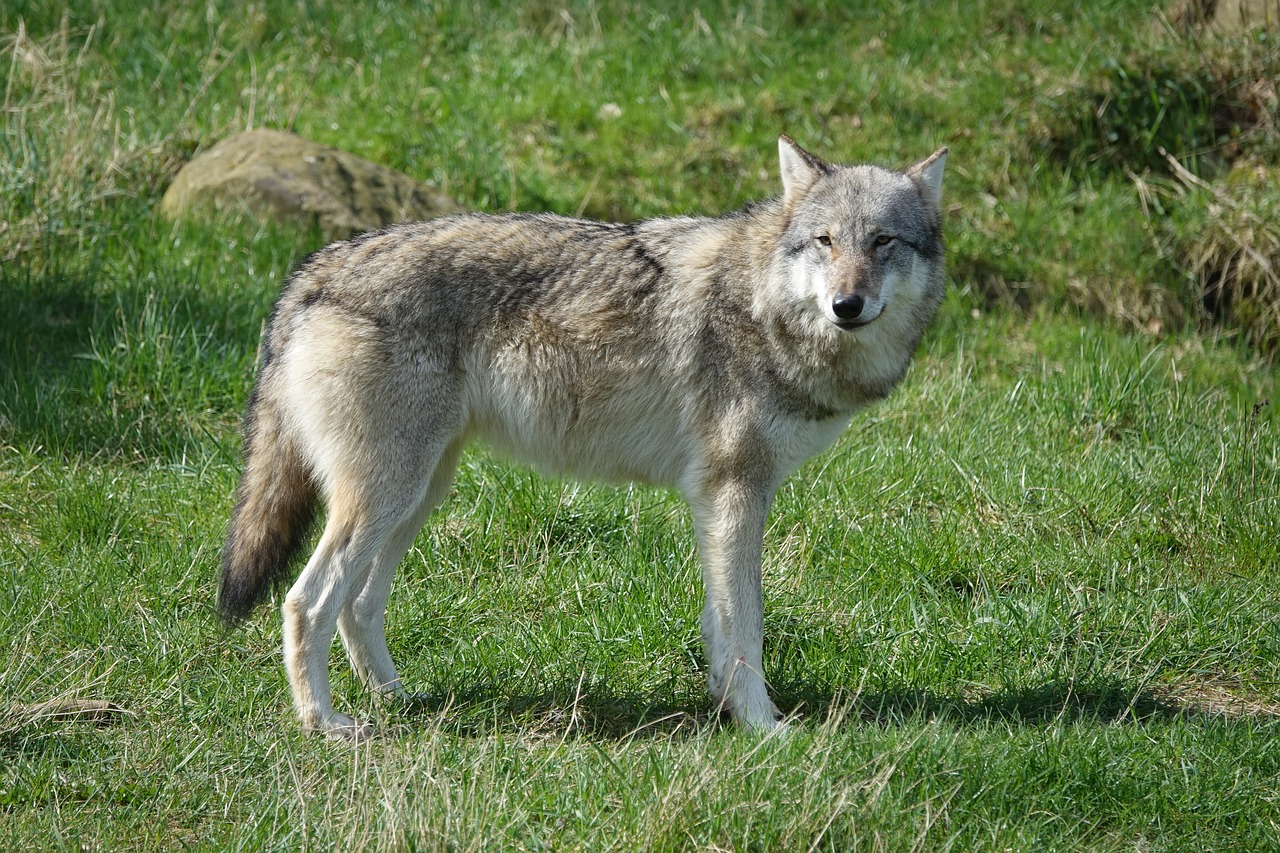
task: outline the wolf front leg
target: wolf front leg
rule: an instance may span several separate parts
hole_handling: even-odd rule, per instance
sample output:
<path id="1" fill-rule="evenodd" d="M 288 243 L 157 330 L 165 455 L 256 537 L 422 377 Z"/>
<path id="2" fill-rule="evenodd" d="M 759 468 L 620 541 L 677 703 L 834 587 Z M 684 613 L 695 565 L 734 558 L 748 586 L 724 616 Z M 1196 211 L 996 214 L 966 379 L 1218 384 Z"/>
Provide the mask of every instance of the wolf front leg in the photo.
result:
<path id="1" fill-rule="evenodd" d="M 779 726 L 779 711 L 770 699 L 762 669 L 763 633 L 763 598 L 761 572 L 764 529 L 773 494 L 773 487 L 760 487 L 740 478 L 702 484 L 690 498 L 697 532 L 706 598 L 701 623 L 709 669 L 708 684 L 711 696 L 741 724 L 757 730 L 771 730 Z"/>

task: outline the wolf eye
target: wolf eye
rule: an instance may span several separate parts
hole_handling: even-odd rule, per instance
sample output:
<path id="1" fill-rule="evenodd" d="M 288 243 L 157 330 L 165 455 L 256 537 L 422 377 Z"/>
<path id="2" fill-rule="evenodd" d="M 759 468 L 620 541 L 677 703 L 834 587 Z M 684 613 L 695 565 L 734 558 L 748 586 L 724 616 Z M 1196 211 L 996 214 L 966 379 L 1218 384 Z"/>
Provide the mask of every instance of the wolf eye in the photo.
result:
<path id="1" fill-rule="evenodd" d="M 818 234 L 820 235 L 815 235 L 814 240 L 822 246 L 829 247 L 832 245 L 832 241 L 829 235 L 825 234 Z"/>
<path id="2" fill-rule="evenodd" d="M 893 236 L 886 234 L 882 234 L 875 237 L 874 244 L 879 247 L 887 246 L 889 244 L 895 239 Z"/>

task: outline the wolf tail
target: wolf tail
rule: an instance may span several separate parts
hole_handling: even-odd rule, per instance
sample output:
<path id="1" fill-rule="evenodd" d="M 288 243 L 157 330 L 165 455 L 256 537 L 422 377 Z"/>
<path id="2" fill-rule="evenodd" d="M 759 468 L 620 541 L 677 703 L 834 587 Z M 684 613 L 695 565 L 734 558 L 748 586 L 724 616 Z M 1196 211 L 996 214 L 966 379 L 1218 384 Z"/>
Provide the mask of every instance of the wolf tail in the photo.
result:
<path id="1" fill-rule="evenodd" d="M 262 399 L 262 382 L 251 399 L 245 425 L 244 466 L 222 560 L 222 570 L 218 593 L 218 612 L 228 625 L 238 624 L 275 589 L 290 579 L 291 565 L 301 548 L 315 516 L 318 494 L 307 464 L 286 432 L 280 413 L 269 399 Z"/>

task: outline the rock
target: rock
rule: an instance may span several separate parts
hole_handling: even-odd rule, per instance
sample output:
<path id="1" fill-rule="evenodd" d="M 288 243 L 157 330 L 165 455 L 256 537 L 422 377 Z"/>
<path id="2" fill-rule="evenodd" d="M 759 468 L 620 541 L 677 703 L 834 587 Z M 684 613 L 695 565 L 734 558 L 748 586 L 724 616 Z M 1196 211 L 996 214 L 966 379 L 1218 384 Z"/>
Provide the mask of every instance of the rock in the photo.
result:
<path id="1" fill-rule="evenodd" d="M 161 211 L 175 219 L 221 213 L 278 221 L 293 221 L 306 228 L 316 223 L 326 239 L 338 239 L 400 222 L 426 219 L 463 210 L 443 193 L 404 174 L 340 150 L 283 131 L 259 129 L 230 136 L 196 157 L 180 170 L 161 201 Z"/>
<path id="2" fill-rule="evenodd" d="M 1190 34 L 1204 30 L 1227 36 L 1243 34 L 1255 29 L 1280 30 L 1280 7 L 1275 0 L 1179 0 L 1172 4 L 1166 16 L 1169 22 L 1179 33 Z"/>
<path id="3" fill-rule="evenodd" d="M 1241 34 L 1255 29 L 1280 30 L 1280 7 L 1275 0 L 1218 0 L 1212 22 L 1213 29 L 1221 34 L 1232 35 Z"/>

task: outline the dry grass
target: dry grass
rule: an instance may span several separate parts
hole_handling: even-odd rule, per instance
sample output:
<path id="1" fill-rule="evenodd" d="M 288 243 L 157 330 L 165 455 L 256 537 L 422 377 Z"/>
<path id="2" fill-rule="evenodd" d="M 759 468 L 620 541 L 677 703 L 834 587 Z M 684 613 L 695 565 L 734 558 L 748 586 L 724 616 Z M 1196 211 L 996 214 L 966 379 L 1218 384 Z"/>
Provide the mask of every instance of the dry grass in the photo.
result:
<path id="1" fill-rule="evenodd" d="M 1201 201 L 1180 231 L 1181 239 L 1173 248 L 1175 262 L 1198 284 L 1211 315 L 1220 322 L 1241 329 L 1248 341 L 1262 352 L 1274 355 L 1280 343 L 1280 169 L 1260 165 L 1235 169 L 1222 180 L 1209 184 L 1193 184 L 1192 195 L 1201 195 Z M 1179 173 L 1179 178 L 1190 183 L 1192 176 Z"/>
<path id="2" fill-rule="evenodd" d="M 1188 282 L 1192 297 L 1200 300 L 1204 320 L 1212 326 L 1238 331 L 1250 347 L 1273 359 L 1280 350 L 1280 169 L 1260 164 L 1241 165 L 1216 181 L 1202 180 L 1169 156 L 1173 180 L 1135 179 L 1159 250 L 1167 259 L 1176 274 Z"/>
<path id="3" fill-rule="evenodd" d="M 94 43 L 99 37 L 99 25 L 77 30 L 64 19 L 60 29 L 40 39 L 33 38 L 21 20 L 13 33 L 0 41 L 0 61 L 8 70 L 3 101 L 5 155 L 0 162 L 0 259 L 11 260 L 26 252 L 37 258 L 68 242 L 74 244 L 91 236 L 93 221 L 117 198 L 138 196 L 163 185 L 175 173 L 189 152 L 180 127 L 157 139 L 142 139 L 129 114 L 117 108 L 112 75 L 96 57 Z"/>

